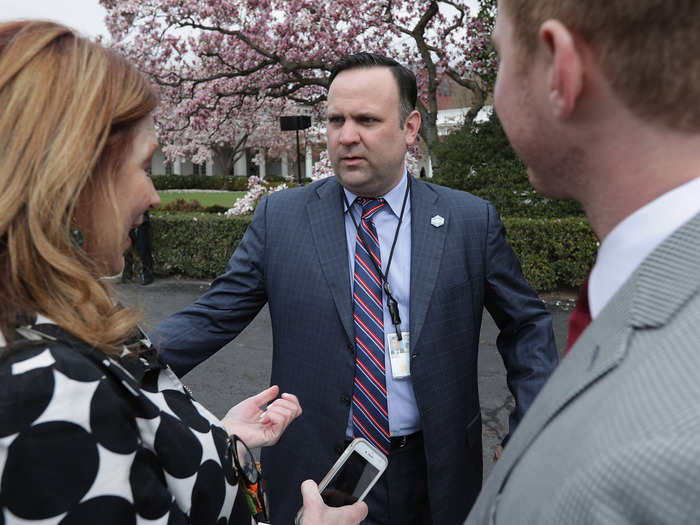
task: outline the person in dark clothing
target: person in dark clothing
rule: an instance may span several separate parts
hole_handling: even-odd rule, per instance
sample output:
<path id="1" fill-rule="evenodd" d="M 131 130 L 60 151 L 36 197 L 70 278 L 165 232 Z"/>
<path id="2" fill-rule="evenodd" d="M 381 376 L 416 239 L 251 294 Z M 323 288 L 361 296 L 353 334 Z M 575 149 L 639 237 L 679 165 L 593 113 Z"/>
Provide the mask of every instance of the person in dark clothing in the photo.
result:
<path id="1" fill-rule="evenodd" d="M 132 244 L 132 248 L 127 251 L 124 256 L 124 269 L 122 273 L 122 281 L 130 280 L 133 276 L 133 252 L 135 251 L 140 259 L 142 268 L 141 275 L 141 285 L 147 285 L 153 283 L 153 259 L 151 251 L 150 230 L 150 220 L 148 212 L 145 212 L 142 224 L 137 227 L 130 230 L 129 234 Z"/>

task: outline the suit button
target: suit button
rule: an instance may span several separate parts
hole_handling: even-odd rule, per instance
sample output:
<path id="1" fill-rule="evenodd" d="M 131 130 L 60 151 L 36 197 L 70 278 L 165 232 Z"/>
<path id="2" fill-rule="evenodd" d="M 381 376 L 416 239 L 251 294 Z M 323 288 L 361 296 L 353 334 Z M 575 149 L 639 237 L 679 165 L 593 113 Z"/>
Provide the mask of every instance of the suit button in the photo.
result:
<path id="1" fill-rule="evenodd" d="M 351 402 L 351 400 L 350 396 L 344 394 L 340 396 L 340 399 L 343 404 L 347 406 L 350 406 Z"/>
<path id="2" fill-rule="evenodd" d="M 416 353 L 414 353 L 411 355 L 412 359 L 414 359 L 419 355 Z"/>
<path id="3" fill-rule="evenodd" d="M 353 345 L 349 344 L 348 344 L 347 348 L 350 353 L 354 353 L 354 349 Z"/>

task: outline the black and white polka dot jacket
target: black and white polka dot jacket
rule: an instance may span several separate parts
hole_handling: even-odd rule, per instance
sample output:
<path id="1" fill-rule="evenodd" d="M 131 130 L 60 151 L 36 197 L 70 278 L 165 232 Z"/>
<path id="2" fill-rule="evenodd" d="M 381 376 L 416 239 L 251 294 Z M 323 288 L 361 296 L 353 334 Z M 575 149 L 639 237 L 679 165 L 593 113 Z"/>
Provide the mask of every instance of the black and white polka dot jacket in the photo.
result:
<path id="1" fill-rule="evenodd" d="M 47 320 L 38 319 L 37 323 L 19 330 L 23 338 L 15 342 L 10 352 L 0 344 L 0 467 L 2 474 L 0 489 L 0 523 L 84 524 L 228 524 L 236 493 L 236 479 L 227 449 L 227 435 L 217 418 L 195 401 L 170 369 L 162 362 L 146 340 L 126 348 L 120 358 L 109 357 L 72 336 Z"/>

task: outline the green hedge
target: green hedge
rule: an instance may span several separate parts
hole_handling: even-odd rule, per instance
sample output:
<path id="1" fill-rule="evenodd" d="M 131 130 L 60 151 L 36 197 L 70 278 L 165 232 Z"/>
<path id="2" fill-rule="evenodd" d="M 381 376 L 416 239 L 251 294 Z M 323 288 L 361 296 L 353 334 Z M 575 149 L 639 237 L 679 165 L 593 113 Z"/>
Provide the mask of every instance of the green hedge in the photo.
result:
<path id="1" fill-rule="evenodd" d="M 595 260 L 599 245 L 597 239 L 585 217 L 569 217 L 557 219 L 503 218 L 508 240 L 516 253 L 522 266 L 524 275 L 533 288 L 541 292 L 564 288 L 579 287 L 587 276 Z"/>
<path id="2" fill-rule="evenodd" d="M 213 176 L 191 175 L 150 175 L 156 190 L 191 189 L 202 189 L 234 191 L 248 191 L 248 178 L 244 176 Z M 280 176 L 268 176 L 263 180 L 273 187 L 286 182 L 288 187 L 293 187 L 297 186 L 297 182 L 287 182 Z M 310 183 L 312 179 L 304 178 L 302 180 L 304 184 Z"/>
<path id="3" fill-rule="evenodd" d="M 494 205 L 501 215 L 508 217 L 554 218 L 562 218 L 574 216 L 583 216 L 583 212 L 580 206 L 574 201 L 561 200 L 552 200 L 542 195 L 533 189 L 528 180 L 525 168 L 519 159 L 514 160 L 482 165 L 477 172 L 473 170 L 470 175 L 457 180 L 447 180 L 435 177 L 430 182 L 469 192 L 490 202 Z"/>
<path id="4" fill-rule="evenodd" d="M 238 244 L 253 216 L 247 216 L 227 218 L 223 216 L 201 213 L 174 213 L 172 214 L 155 214 L 151 216 L 152 247 L 156 274 L 163 275 L 178 274 L 194 278 L 211 278 L 223 272 L 230 257 Z"/>
<path id="5" fill-rule="evenodd" d="M 246 191 L 248 188 L 248 181 L 247 177 L 239 176 L 213 176 L 191 175 L 152 175 L 151 178 L 157 191 L 158 190 L 185 189 L 205 189 L 235 191 Z"/>
<path id="6" fill-rule="evenodd" d="M 528 182 L 527 169 L 510 145 L 497 117 L 494 113 L 488 122 L 466 124 L 461 128 L 452 132 L 442 141 L 436 145 L 434 151 L 439 161 L 439 167 L 431 182 L 466 191 L 492 202 L 502 216 L 508 217 L 559 218 L 585 215 L 579 205 L 572 201 L 552 200 L 536 192 Z"/>
<path id="7" fill-rule="evenodd" d="M 216 213 L 225 213 L 230 207 L 215 204 L 208 206 L 202 206 L 198 199 L 185 200 L 184 198 L 178 198 L 173 201 L 160 205 L 156 210 L 158 212 L 193 212 Z"/>
<path id="8" fill-rule="evenodd" d="M 582 283 L 594 261 L 597 250 L 597 240 L 584 217 L 571 217 L 560 219 L 538 219 L 504 218 L 508 239 L 519 258 L 526 278 L 535 289 L 542 292 L 564 287 L 577 287 Z M 223 272 L 229 259 L 251 220 L 251 216 L 228 218 L 221 216 L 197 213 L 152 214 L 151 221 L 156 275 L 178 274 L 195 278 L 212 278 Z"/>

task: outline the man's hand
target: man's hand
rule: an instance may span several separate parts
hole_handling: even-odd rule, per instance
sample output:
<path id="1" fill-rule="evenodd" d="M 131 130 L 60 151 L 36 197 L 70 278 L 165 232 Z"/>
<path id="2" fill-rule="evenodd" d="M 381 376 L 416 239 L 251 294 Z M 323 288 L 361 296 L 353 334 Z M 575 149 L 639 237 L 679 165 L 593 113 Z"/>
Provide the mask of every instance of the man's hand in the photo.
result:
<path id="1" fill-rule="evenodd" d="M 301 525 L 357 525 L 367 516 L 368 512 L 367 506 L 364 502 L 359 501 L 351 505 L 336 508 L 325 505 L 319 492 L 318 487 L 312 480 L 305 480 L 301 486 L 301 490 L 303 501 L 302 516 L 300 522 Z"/>
<path id="2" fill-rule="evenodd" d="M 221 422 L 229 435 L 235 434 L 251 448 L 274 445 L 291 422 L 303 412 L 296 396 L 285 392 L 278 399 L 279 387 L 275 385 L 254 396 L 246 399 L 229 410 Z"/>

